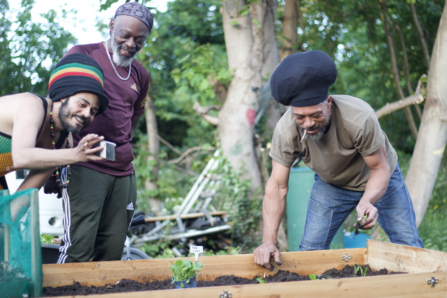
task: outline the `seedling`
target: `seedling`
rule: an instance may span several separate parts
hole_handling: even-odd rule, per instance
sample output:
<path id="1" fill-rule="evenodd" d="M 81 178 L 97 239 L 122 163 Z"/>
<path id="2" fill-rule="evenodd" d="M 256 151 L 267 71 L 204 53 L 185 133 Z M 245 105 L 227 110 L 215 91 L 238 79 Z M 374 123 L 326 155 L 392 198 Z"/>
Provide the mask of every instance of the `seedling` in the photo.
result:
<path id="1" fill-rule="evenodd" d="M 363 223 L 366 219 L 368 215 L 369 214 L 365 214 L 363 218 L 354 225 L 355 229 L 354 236 L 353 238 L 355 238 L 355 236 L 359 234 L 359 227 L 360 229 L 363 225 Z"/>
<path id="2" fill-rule="evenodd" d="M 359 265 L 355 264 L 354 267 L 354 275 L 352 276 L 357 276 L 357 272 L 360 271 L 361 274 L 360 275 L 364 277 L 365 277 L 368 270 L 369 270 L 369 266 L 366 267 L 364 271 L 363 268 Z"/>
<path id="3" fill-rule="evenodd" d="M 257 277 L 256 280 L 261 284 L 263 284 L 267 282 L 261 277 Z"/>
<path id="4" fill-rule="evenodd" d="M 313 274 L 309 274 L 310 279 L 312 280 L 316 280 L 317 279 L 315 275 Z"/>
<path id="5" fill-rule="evenodd" d="M 201 270 L 203 264 L 199 262 L 192 263 L 190 260 L 177 260 L 174 264 L 171 260 L 172 267 L 171 265 L 170 269 L 173 273 L 172 278 L 173 278 L 172 283 L 176 281 L 181 282 L 181 286 L 183 289 L 184 285 L 183 282 L 188 283 L 189 283 L 191 278 L 193 278 L 197 276 L 197 271 Z"/>

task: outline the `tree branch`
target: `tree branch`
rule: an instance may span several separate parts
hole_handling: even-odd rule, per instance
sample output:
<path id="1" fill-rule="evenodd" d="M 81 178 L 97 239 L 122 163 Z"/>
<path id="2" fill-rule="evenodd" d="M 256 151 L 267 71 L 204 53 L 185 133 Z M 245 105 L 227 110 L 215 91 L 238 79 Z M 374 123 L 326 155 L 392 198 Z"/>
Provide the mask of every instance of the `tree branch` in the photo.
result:
<path id="1" fill-rule="evenodd" d="M 212 151 L 216 150 L 216 148 L 215 147 L 211 147 L 207 149 L 203 149 L 203 147 L 201 146 L 196 146 L 198 147 L 193 147 L 188 149 L 184 152 L 183 152 L 181 156 L 174 160 L 169 161 L 170 164 L 176 164 L 183 160 L 184 158 L 190 154 L 195 151 L 201 150 Z"/>
<path id="2" fill-rule="evenodd" d="M 157 134 L 156 137 L 158 139 L 172 150 L 178 154 L 180 155 L 183 153 L 177 149 L 168 142 L 162 138 Z"/>
<path id="3" fill-rule="evenodd" d="M 424 38 L 424 35 L 418 19 L 414 4 L 410 4 L 411 13 L 414 24 L 423 50 L 424 56 L 425 61 L 426 60 L 427 70 L 428 72 L 430 65 L 430 57 L 427 44 Z"/>
<path id="4" fill-rule="evenodd" d="M 379 6 L 382 11 L 381 17 L 386 35 L 391 60 L 392 68 L 392 72 L 397 92 L 402 101 L 405 97 L 404 93 L 400 85 L 399 71 L 397 63 L 393 38 L 391 34 L 388 22 L 385 14 L 386 12 L 386 7 L 385 0 L 379 2 Z M 417 139 L 418 131 L 414 119 L 408 106 L 404 106 L 404 110 L 411 132 L 414 138 Z"/>
<path id="5" fill-rule="evenodd" d="M 193 109 L 204 119 L 211 124 L 217 126 L 219 121 L 218 122 L 218 118 L 207 114 L 211 110 L 219 110 L 222 108 L 218 106 L 214 106 L 202 107 L 197 100 L 194 104 Z"/>
<path id="6" fill-rule="evenodd" d="M 383 107 L 376 111 L 376 114 L 377 118 L 380 118 L 395 111 L 409 106 L 415 104 L 419 104 L 423 102 L 424 98 L 420 92 L 419 94 L 415 94 L 398 101 L 392 103 L 388 103 Z"/>

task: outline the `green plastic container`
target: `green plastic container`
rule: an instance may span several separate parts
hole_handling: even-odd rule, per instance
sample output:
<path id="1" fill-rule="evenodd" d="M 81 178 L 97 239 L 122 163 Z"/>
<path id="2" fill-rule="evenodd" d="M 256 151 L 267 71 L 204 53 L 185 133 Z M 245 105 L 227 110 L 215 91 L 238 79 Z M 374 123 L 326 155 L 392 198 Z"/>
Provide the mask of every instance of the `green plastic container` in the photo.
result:
<path id="1" fill-rule="evenodd" d="M 309 167 L 299 167 L 295 168 L 292 168 L 290 174 L 288 187 L 289 187 L 286 201 L 287 229 L 289 247 L 289 251 L 299 251 L 299 247 L 304 231 L 305 226 L 308 202 L 309 200 L 314 182 L 314 173 Z M 343 226 L 341 226 L 331 243 L 331 249 L 339 249 L 344 248 L 344 243 Z"/>

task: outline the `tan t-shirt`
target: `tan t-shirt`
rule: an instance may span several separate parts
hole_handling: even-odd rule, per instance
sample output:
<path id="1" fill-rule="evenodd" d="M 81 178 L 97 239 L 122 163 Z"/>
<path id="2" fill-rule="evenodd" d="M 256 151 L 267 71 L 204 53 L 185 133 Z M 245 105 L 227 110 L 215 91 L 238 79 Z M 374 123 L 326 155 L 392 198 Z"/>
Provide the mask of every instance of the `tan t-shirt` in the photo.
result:
<path id="1" fill-rule="evenodd" d="M 333 95 L 332 110 L 332 117 L 330 127 L 326 134 L 317 140 L 304 140 L 300 143 L 301 136 L 291 108 L 288 109 L 277 124 L 274 133 L 270 153 L 271 157 L 286 167 L 290 167 L 301 153 L 304 163 L 316 173 L 326 182 L 333 184 L 345 189 L 357 191 L 364 191 L 370 174 L 370 170 L 362 157 L 372 154 L 385 143 L 391 174 L 395 170 L 397 162 L 397 155 L 381 128 L 374 111 L 367 103 L 360 99 L 346 95 Z"/>

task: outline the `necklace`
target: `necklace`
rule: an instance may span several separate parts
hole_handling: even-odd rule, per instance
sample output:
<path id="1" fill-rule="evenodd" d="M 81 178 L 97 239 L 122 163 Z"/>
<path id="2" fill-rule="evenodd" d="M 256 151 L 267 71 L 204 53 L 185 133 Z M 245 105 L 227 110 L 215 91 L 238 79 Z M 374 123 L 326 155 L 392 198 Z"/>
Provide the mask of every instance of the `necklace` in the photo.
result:
<path id="1" fill-rule="evenodd" d="M 105 41 L 105 49 L 110 62 L 116 74 L 120 79 L 124 81 L 128 80 L 131 74 L 131 64 L 130 62 L 129 68 L 129 72 L 127 78 L 125 78 L 121 77 L 116 68 L 112 60 L 109 52 L 107 46 L 107 42 L 111 39 L 109 39 Z"/>
<path id="2" fill-rule="evenodd" d="M 60 188 L 67 188 L 68 185 L 70 181 L 71 174 L 70 165 L 65 166 L 57 167 L 55 173 L 56 182 Z M 50 124 L 52 143 L 53 150 L 57 149 L 56 148 L 56 144 L 54 138 L 55 137 L 54 130 L 54 126 L 53 113 L 51 108 L 50 115 Z M 70 148 L 69 141 L 69 134 L 67 134 L 66 141 L 66 148 Z"/>

